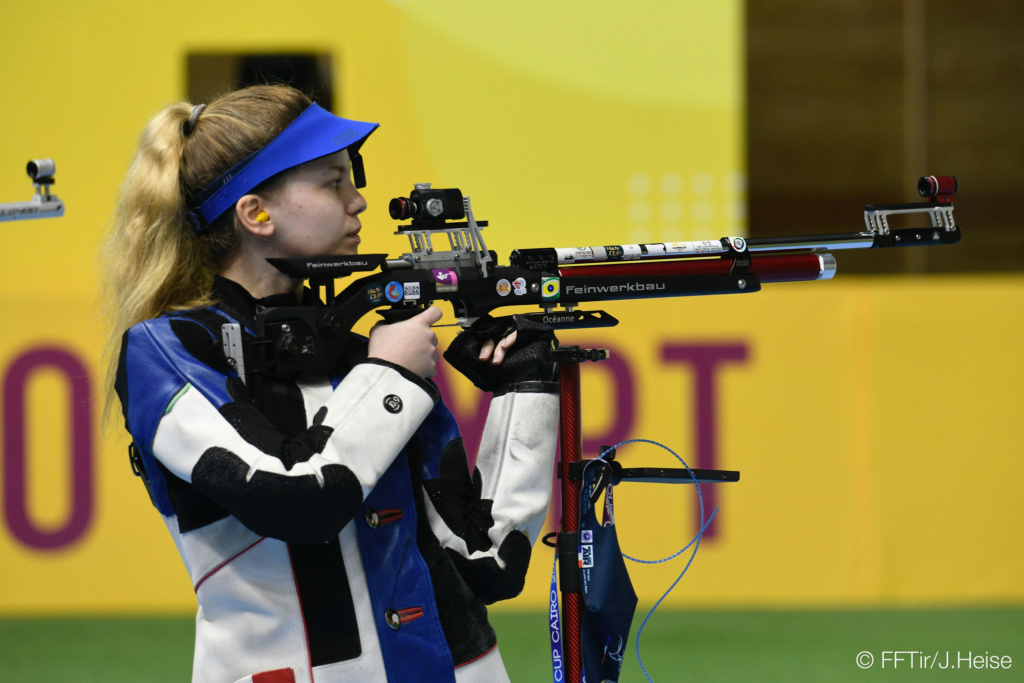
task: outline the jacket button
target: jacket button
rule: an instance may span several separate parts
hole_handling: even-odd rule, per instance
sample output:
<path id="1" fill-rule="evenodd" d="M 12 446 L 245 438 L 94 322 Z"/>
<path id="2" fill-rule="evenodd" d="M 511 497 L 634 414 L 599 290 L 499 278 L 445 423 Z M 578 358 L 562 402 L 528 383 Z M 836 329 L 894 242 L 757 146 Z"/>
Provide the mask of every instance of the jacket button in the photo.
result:
<path id="1" fill-rule="evenodd" d="M 371 508 L 366 508 L 364 517 L 365 521 L 370 528 L 375 529 L 379 526 L 380 522 L 379 516 L 377 512 Z"/>
<path id="2" fill-rule="evenodd" d="M 385 614 L 385 619 L 388 627 L 394 630 L 398 630 L 401 624 L 399 615 L 395 609 L 388 609 Z"/>

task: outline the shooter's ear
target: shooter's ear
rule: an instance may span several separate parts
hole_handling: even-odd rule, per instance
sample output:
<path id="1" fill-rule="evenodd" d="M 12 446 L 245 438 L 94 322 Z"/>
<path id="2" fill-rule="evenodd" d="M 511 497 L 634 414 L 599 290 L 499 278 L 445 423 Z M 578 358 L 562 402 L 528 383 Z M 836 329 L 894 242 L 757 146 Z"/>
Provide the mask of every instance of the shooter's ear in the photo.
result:
<path id="1" fill-rule="evenodd" d="M 243 229 L 250 234 L 264 238 L 271 237 L 274 233 L 275 228 L 272 217 L 268 213 L 264 202 L 258 195 L 248 194 L 239 199 L 235 206 L 236 216 Z"/>

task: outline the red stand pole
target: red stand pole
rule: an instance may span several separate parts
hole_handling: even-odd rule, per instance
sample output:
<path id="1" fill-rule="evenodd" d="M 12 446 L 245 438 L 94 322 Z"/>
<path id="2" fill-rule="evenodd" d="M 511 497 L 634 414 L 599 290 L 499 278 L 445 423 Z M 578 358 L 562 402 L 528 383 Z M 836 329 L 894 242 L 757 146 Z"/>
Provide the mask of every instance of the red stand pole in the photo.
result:
<path id="1" fill-rule="evenodd" d="M 559 363 L 560 403 L 560 445 L 561 511 L 560 532 L 578 532 L 578 519 L 580 482 L 569 479 L 569 463 L 581 461 L 580 364 L 572 361 Z M 581 593 L 563 592 L 563 624 L 562 635 L 568 683 L 580 683 L 582 671 L 581 649 L 582 599 Z"/>

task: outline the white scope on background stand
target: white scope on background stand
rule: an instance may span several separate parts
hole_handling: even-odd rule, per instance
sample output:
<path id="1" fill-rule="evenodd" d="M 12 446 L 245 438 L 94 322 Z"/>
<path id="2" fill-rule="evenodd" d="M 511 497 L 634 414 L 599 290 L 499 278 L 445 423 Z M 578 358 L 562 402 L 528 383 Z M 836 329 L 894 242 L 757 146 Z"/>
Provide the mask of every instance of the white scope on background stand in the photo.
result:
<path id="1" fill-rule="evenodd" d="M 65 211 L 64 202 L 51 192 L 51 187 L 54 183 L 55 163 L 52 159 L 36 159 L 28 162 L 26 170 L 35 187 L 35 193 L 30 200 L 21 202 L 0 203 L 0 221 L 7 221 L 40 218 L 53 218 L 63 216 Z"/>

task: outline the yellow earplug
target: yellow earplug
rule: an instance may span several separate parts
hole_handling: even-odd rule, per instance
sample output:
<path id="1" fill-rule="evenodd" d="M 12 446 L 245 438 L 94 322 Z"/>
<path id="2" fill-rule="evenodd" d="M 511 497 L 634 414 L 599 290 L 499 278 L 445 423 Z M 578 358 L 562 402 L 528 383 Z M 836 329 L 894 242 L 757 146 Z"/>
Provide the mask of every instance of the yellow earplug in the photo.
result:
<path id="1" fill-rule="evenodd" d="M 260 223 L 267 222 L 271 219 L 265 211 L 260 211 L 257 215 L 255 220 Z"/>

